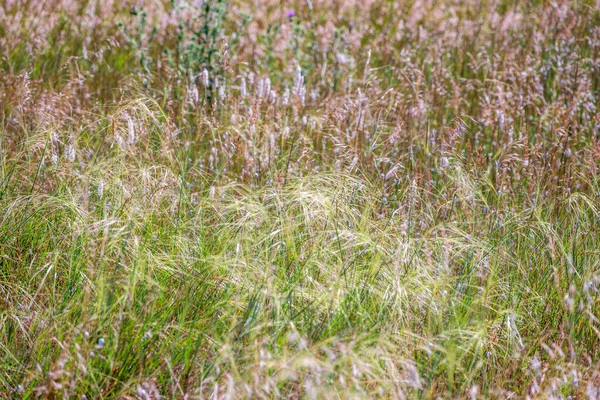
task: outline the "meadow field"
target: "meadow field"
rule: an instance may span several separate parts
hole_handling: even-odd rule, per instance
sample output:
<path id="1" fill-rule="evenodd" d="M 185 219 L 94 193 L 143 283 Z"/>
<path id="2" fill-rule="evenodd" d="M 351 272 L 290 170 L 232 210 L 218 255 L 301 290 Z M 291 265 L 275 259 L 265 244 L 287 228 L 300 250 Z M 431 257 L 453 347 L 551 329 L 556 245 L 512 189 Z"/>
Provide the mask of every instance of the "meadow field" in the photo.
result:
<path id="1" fill-rule="evenodd" d="M 527 0 L 0 0 L 0 398 L 115 399 L 600 399 L 600 0 Z"/>

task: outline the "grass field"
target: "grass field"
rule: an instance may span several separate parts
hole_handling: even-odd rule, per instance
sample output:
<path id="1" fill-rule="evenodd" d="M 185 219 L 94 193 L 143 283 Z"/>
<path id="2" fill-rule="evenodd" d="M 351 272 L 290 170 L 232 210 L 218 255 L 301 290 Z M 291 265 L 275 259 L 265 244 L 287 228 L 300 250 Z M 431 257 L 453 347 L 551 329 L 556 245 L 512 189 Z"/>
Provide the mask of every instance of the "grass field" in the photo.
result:
<path id="1" fill-rule="evenodd" d="M 427 0 L 385 1 L 359 0 L 131 0 L 1 0 L 0 5 L 0 398 L 94 399 L 313 398 L 461 398 L 600 399 L 600 1 Z"/>

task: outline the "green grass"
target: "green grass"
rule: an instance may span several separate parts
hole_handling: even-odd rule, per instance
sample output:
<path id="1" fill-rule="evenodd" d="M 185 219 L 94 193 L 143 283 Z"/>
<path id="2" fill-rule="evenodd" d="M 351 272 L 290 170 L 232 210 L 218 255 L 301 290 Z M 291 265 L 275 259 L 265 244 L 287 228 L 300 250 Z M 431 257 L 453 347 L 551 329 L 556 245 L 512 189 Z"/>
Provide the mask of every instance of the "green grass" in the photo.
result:
<path id="1" fill-rule="evenodd" d="M 206 2 L 204 8 L 172 12 L 173 2 L 160 1 L 130 10 L 128 5 L 62 1 L 48 11 L 30 0 L 0 7 L 0 116 L 0 398 L 500 398 L 600 398 L 599 362 L 600 208 L 598 89 L 599 11 L 591 2 L 544 4 L 509 2 L 338 4 L 330 1 L 281 5 L 268 1 L 257 11 L 246 0 Z"/>

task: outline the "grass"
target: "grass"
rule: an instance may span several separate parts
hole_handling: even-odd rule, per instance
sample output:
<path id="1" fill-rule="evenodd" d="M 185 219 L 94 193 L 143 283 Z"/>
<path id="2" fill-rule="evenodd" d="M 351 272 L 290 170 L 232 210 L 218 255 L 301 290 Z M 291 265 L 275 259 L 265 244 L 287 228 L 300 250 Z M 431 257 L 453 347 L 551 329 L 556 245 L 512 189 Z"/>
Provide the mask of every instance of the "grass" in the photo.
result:
<path id="1" fill-rule="evenodd" d="M 14 0 L 0 6 L 0 397 L 13 398 L 555 398 L 600 398 L 600 298 L 600 150 L 599 87 L 600 7 L 592 1 L 553 2 L 474 1 L 462 2 L 261 2 L 260 8 L 247 0 L 184 1 L 120 2 Z"/>

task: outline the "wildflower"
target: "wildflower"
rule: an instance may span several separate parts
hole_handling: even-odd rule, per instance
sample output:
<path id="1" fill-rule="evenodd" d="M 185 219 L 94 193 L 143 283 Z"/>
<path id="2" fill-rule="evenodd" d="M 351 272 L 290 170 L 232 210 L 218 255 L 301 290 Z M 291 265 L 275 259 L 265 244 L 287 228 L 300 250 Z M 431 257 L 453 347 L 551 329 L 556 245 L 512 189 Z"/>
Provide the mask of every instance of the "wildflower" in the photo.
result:
<path id="1" fill-rule="evenodd" d="M 188 94 L 190 99 L 192 103 L 197 104 L 199 101 L 199 95 L 198 90 L 196 85 L 191 85 L 188 90 Z"/>
<path id="2" fill-rule="evenodd" d="M 209 74 L 206 68 L 201 73 L 201 82 L 204 87 L 208 87 L 209 83 Z"/>
<path id="3" fill-rule="evenodd" d="M 475 385 L 471 387 L 469 391 L 469 395 L 472 400 L 476 400 L 477 398 L 478 391 L 479 389 L 478 385 Z"/>
<path id="4" fill-rule="evenodd" d="M 440 164 L 441 168 L 446 168 L 450 165 L 449 161 L 447 157 L 442 157 L 440 160 Z"/>
<path id="5" fill-rule="evenodd" d="M 119 147 L 120 148 L 122 149 L 125 145 L 126 143 L 124 139 L 120 136 L 119 132 L 115 131 L 115 140 Z"/>
<path id="6" fill-rule="evenodd" d="M 71 145 L 68 145 L 65 151 L 65 156 L 69 162 L 73 162 L 75 159 L 75 150 L 73 144 L 69 144 Z"/>
<path id="7" fill-rule="evenodd" d="M 264 91 L 264 81 L 261 79 L 259 79 L 257 83 L 256 94 L 256 95 L 259 100 L 262 99 Z"/>
<path id="8" fill-rule="evenodd" d="M 295 11 L 293 10 L 288 10 L 286 14 L 287 14 L 288 19 L 293 19 L 295 15 Z"/>
<path id="9" fill-rule="evenodd" d="M 104 182 L 102 177 L 99 182 L 97 190 L 98 196 L 101 200 L 102 199 L 104 188 Z"/>
<path id="10" fill-rule="evenodd" d="M 246 97 L 247 96 L 247 92 L 246 79 L 243 77 L 242 76 L 240 87 L 240 92 L 242 97 Z"/>
<path id="11" fill-rule="evenodd" d="M 282 104 L 283 106 L 287 106 L 289 103 L 290 92 L 288 88 L 285 88 L 285 89 L 282 96 Z"/>
<path id="12" fill-rule="evenodd" d="M 531 371 L 535 373 L 536 376 L 540 376 L 541 374 L 542 366 L 541 362 L 537 356 L 534 356 L 530 361 L 530 367 Z"/>
<path id="13" fill-rule="evenodd" d="M 159 392 L 156 386 L 153 382 L 143 382 L 137 386 L 136 391 L 140 399 L 160 399 L 161 397 Z"/>
<path id="14" fill-rule="evenodd" d="M 299 65 L 298 65 L 296 69 L 296 73 L 294 79 L 294 87 L 293 92 L 298 95 L 300 94 L 303 88 L 304 82 L 304 78 L 302 74 L 302 71 Z"/>
<path id="15" fill-rule="evenodd" d="M 411 387 L 415 389 L 422 389 L 422 385 L 421 378 L 417 369 L 412 363 L 407 363 L 405 366 L 405 370 L 407 374 L 406 381 L 406 382 L 410 388 Z"/>
<path id="16" fill-rule="evenodd" d="M 386 181 L 388 181 L 394 178 L 396 178 L 398 170 L 398 165 L 396 165 L 385 174 L 384 179 Z"/>
<path id="17" fill-rule="evenodd" d="M 133 120 L 130 118 L 129 117 L 127 121 L 128 127 L 128 137 L 127 144 L 131 145 L 135 143 L 136 139 L 135 130 L 135 126 Z"/>

